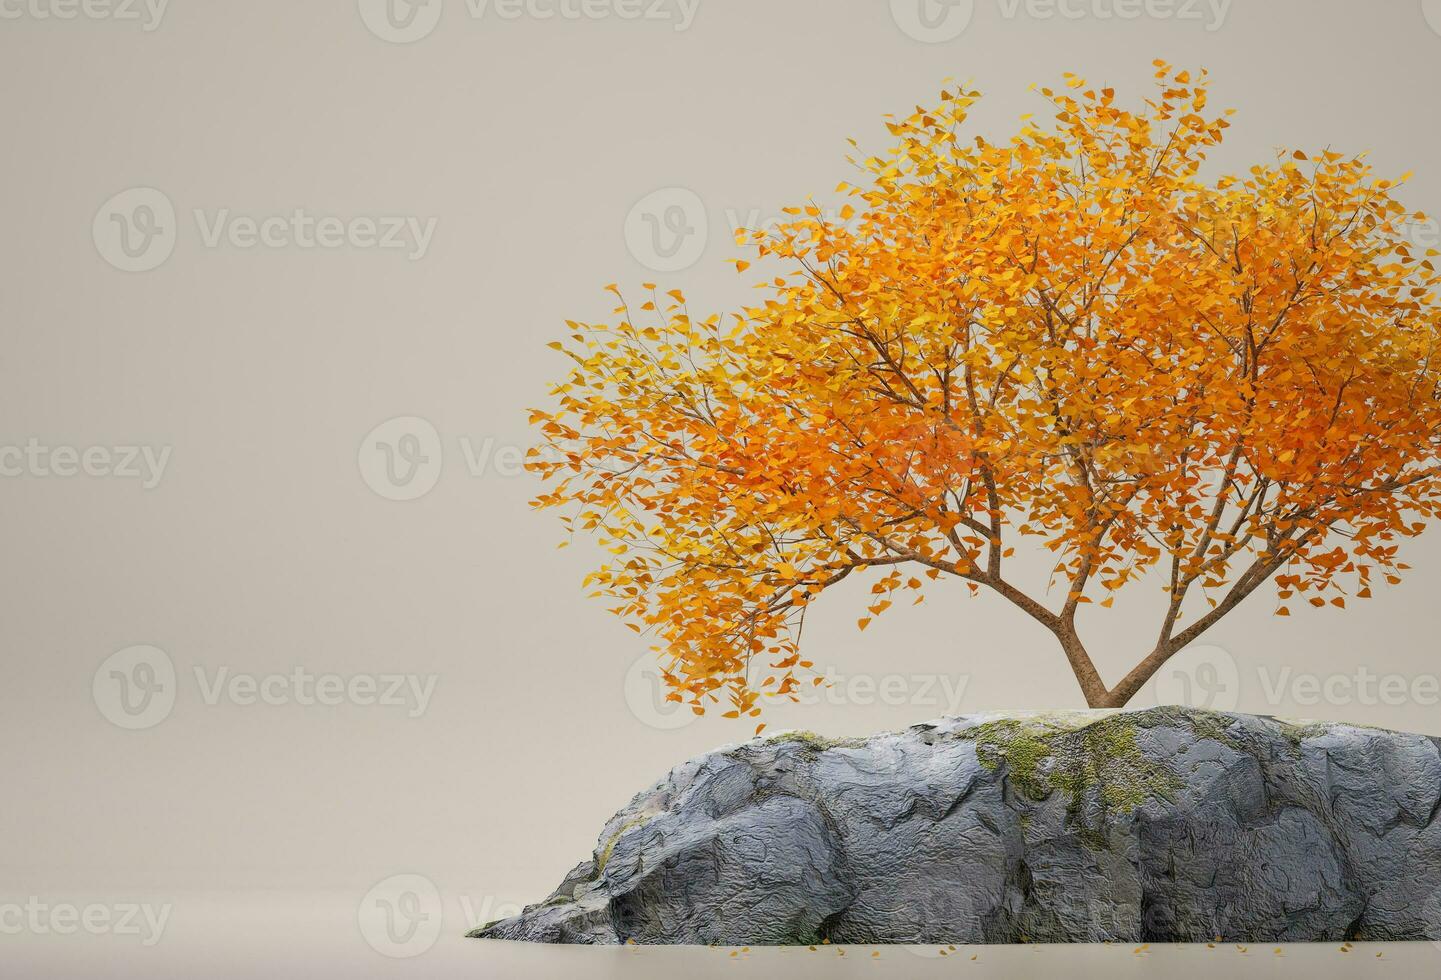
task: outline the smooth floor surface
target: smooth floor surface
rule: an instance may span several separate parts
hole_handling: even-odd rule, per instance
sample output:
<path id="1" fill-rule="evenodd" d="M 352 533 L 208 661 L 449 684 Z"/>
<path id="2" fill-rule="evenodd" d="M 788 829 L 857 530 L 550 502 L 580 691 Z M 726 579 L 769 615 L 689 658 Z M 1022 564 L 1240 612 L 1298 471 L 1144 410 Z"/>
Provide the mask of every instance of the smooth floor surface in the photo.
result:
<path id="1" fill-rule="evenodd" d="M 629 980 L 700 980 L 712 977 L 959 977 L 1163 978 L 1171 980 L 1305 976 L 1319 978 L 1420 978 L 1441 976 L 1441 943 L 1358 944 L 1346 951 L 1338 944 L 1266 946 L 1206 945 L 988 946 L 960 947 L 941 956 L 943 947 L 804 947 L 731 949 L 686 947 L 554 947 L 464 939 L 462 910 L 448 908 L 440 921 L 426 922 L 417 933 L 401 919 L 392 920 L 393 929 L 362 918 L 360 893 L 173 895 L 171 911 L 158 942 L 143 924 L 137 935 L 87 934 L 82 928 L 67 936 L 28 927 L 14 934 L 15 914 L 0 924 L 0 973 L 7 977 L 44 978 L 102 977 L 123 980 L 294 978 L 361 980 L 368 978 L 625 978 Z M 396 936 L 407 940 L 393 957 L 375 951 Z M 426 929 L 437 930 L 433 943 L 427 946 Z"/>

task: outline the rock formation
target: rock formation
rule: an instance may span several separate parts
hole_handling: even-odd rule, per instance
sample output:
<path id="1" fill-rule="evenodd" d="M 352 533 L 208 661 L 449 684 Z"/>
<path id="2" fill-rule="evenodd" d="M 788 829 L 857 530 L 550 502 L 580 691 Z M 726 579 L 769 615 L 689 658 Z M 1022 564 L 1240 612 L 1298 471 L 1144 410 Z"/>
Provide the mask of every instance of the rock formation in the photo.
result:
<path id="1" fill-rule="evenodd" d="M 748 944 L 1224 941 L 1238 942 L 1441 939 L 1441 740 L 1344 724 L 1290 723 L 1258 716 L 1160 708 L 1142 711 L 983 715 L 950 718 L 864 739 L 826 739 L 807 733 L 782 733 L 719 750 L 679 766 L 608 821 L 591 858 L 576 866 L 549 898 L 518 916 L 475 930 L 473 936 L 557 943 Z"/>

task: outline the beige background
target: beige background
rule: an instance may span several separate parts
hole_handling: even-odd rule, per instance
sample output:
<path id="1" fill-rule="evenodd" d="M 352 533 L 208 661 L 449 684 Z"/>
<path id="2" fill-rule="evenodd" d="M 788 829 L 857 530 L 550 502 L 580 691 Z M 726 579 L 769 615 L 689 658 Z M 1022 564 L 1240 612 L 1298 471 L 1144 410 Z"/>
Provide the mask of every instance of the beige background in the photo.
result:
<path id="1" fill-rule="evenodd" d="M 563 362 L 543 346 L 571 318 L 604 316 L 607 281 L 684 287 L 694 308 L 731 309 L 750 294 L 728 265 L 731 224 L 762 220 L 847 176 L 845 138 L 882 146 L 881 115 L 933 97 L 947 75 L 970 79 L 987 94 L 973 123 L 996 137 L 1041 105 L 1025 88 L 1069 70 L 1138 98 L 1155 56 L 1214 72 L 1214 101 L 1241 109 L 1219 163 L 1243 168 L 1282 145 L 1370 152 L 1382 172 L 1416 171 L 1406 202 L 1441 214 L 1441 145 L 1432 110 L 1441 84 L 1441 1 L 1234 0 L 1219 20 L 1208 2 L 1139 3 L 1075 0 L 1065 7 L 983 0 L 948 8 L 950 40 L 922 42 L 909 0 L 701 0 L 691 23 L 668 1 L 661 20 L 623 20 L 627 0 L 591 0 L 591 16 L 538 18 L 560 1 L 536 0 L 516 17 L 470 17 L 464 0 L 448 0 L 428 37 L 397 45 L 369 30 L 354 0 L 173 0 L 157 25 L 109 17 L 41 18 L 65 0 L 0 0 L 0 124 L 8 147 L 0 257 L 0 446 L 143 447 L 171 453 L 156 487 L 123 476 L 44 476 L 34 467 L 0 479 L 0 633 L 6 676 L 0 691 L 0 929 L 6 902 L 172 906 L 163 938 L 0 931 L 0 951 L 34 975 L 328 975 L 530 975 L 724 969 L 729 959 L 697 953 L 504 950 L 455 939 L 469 922 L 546 895 L 615 809 L 676 762 L 751 731 L 714 717 L 688 722 L 658 708 L 641 641 L 581 593 L 578 580 L 597 555 L 584 543 L 560 552 L 556 517 L 527 509 L 537 484 L 513 468 L 528 406 L 540 403 Z M 1270 595 L 1255 596 L 1138 705 L 1187 697 L 1240 710 L 1354 720 L 1439 734 L 1441 534 L 1404 548 L 1416 571 L 1368 604 L 1274 620 Z M 770 726 L 858 733 L 915 723 L 949 711 L 1082 705 L 1054 641 L 1005 605 L 946 589 L 855 632 L 857 588 L 813 610 L 808 650 L 839 682 L 818 704 L 772 710 Z M 203 232 L 223 215 L 261 220 L 299 210 L 311 216 L 435 219 L 428 250 L 207 245 Z M 205 696 L 218 677 L 293 675 L 434 675 L 429 703 L 308 705 L 274 681 L 272 704 Z M 400 873 L 432 881 L 442 940 L 430 951 L 394 960 L 374 953 L 357 918 L 370 888 Z M 150 271 L 120 272 L 106 200 L 135 186 L 158 189 L 175 208 L 173 254 Z M 112 724 L 119 690 L 105 659 L 141 643 L 163 650 L 175 670 L 173 711 L 134 731 Z M 995 950 L 972 965 L 1133 975 L 1208 968 L 1195 950 L 1072 954 Z M 1156 628 L 1142 601 L 1084 624 L 1104 674 L 1114 682 Z M 422 418 L 437 434 L 416 482 L 388 485 L 372 429 L 395 417 Z M 694 229 L 665 274 L 648 269 L 646 208 L 665 225 L 669 205 Z M 1441 964 L 1434 949 L 1388 950 L 1391 976 Z M 1400 695 L 1383 704 L 1354 686 L 1358 670 L 1395 677 Z M 1320 969 L 1343 962 L 1333 951 L 1290 951 Z M 1265 972 L 1259 955 L 1234 954 L 1227 969 Z M 380 431 L 392 438 L 429 435 L 423 423 Z M 1332 692 L 1313 704 L 1303 674 Z"/>

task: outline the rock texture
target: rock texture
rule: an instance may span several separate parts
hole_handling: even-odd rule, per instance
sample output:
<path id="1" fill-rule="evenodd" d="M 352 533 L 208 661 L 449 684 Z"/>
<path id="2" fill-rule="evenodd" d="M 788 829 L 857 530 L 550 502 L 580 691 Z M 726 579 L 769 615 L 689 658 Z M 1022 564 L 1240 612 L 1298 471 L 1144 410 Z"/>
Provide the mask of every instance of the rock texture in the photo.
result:
<path id="1" fill-rule="evenodd" d="M 858 740 L 828 740 L 806 733 L 784 733 L 723 749 L 683 764 L 609 820 L 591 857 L 572 870 L 551 897 L 517 916 L 474 931 L 473 936 L 557 943 L 742 944 L 1212 941 L 1238 942 L 1441 939 L 1441 740 L 1341 724 L 1294 724 L 1263 717 L 1163 708 L 1144 711 L 961 716 Z"/>

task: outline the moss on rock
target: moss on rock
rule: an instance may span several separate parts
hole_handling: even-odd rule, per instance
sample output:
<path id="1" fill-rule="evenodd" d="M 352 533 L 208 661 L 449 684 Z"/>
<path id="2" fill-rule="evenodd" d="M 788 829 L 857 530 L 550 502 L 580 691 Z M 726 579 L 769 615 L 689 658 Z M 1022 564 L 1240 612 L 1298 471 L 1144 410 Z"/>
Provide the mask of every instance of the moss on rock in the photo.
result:
<path id="1" fill-rule="evenodd" d="M 617 844 L 621 837 L 630 830 L 649 821 L 654 814 L 644 814 L 633 818 L 623 823 L 609 839 L 595 859 L 595 867 L 597 875 L 603 871 Z"/>
<path id="2" fill-rule="evenodd" d="M 1176 777 L 1147 760 L 1136 743 L 1137 729 L 1161 723 L 1162 719 L 1138 712 L 1113 714 L 1097 718 L 1088 716 L 1042 715 L 1026 718 L 1006 718 L 985 722 L 960 734 L 975 740 L 981 764 L 994 772 L 1004 764 L 1007 777 L 1023 794 L 1034 800 L 1046 799 L 1053 791 L 1063 791 L 1076 806 L 1092 791 L 1105 808 L 1127 814 L 1151 799 L 1170 799 L 1176 788 Z"/>
<path id="3" fill-rule="evenodd" d="M 798 742 L 816 751 L 823 751 L 835 748 L 857 748 L 866 745 L 866 739 L 839 737 L 829 737 L 807 730 L 794 730 L 775 733 L 762 739 L 764 743 L 787 742 Z"/>

